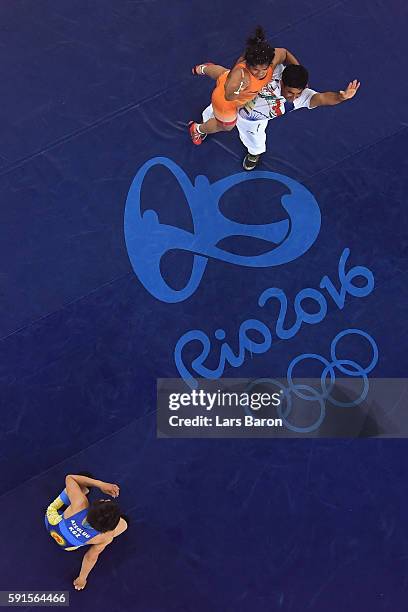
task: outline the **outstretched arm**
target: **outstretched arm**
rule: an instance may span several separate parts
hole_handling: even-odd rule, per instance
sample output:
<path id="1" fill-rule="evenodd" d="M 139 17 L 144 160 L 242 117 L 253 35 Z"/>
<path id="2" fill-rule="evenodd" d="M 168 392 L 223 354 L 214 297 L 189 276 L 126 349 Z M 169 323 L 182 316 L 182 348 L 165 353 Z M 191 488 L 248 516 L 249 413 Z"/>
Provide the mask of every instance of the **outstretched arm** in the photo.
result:
<path id="1" fill-rule="evenodd" d="M 360 86 L 360 81 L 354 80 L 350 82 L 345 90 L 341 90 L 338 92 L 331 92 L 317 93 L 313 95 L 310 101 L 310 108 L 315 108 L 319 106 L 329 106 L 336 105 L 340 103 L 350 99 L 354 97 L 358 90 Z"/>
<path id="2" fill-rule="evenodd" d="M 91 571 L 95 565 L 98 559 L 99 555 L 104 549 L 112 540 L 113 538 L 103 544 L 97 545 L 91 545 L 87 552 L 84 555 L 79 576 L 74 580 L 74 586 L 76 590 L 82 590 L 86 585 L 88 576 Z"/>
<path id="3" fill-rule="evenodd" d="M 106 541 L 101 544 L 91 545 L 90 547 L 84 556 L 83 559 L 79 576 L 74 581 L 75 590 L 82 590 L 86 585 L 89 574 L 95 565 L 101 552 L 106 548 L 106 546 L 112 542 L 114 538 L 118 536 L 127 530 L 128 526 L 126 522 L 122 517 L 117 526 L 113 532 L 113 537 L 107 537 Z"/>

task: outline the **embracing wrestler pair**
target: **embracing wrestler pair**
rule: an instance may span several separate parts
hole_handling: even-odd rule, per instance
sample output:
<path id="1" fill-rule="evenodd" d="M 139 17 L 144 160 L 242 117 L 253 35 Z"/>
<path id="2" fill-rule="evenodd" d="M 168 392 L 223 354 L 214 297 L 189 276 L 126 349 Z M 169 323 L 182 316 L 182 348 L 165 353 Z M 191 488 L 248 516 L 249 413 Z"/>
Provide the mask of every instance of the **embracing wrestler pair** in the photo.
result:
<path id="1" fill-rule="evenodd" d="M 261 155 L 266 149 L 266 128 L 268 120 L 281 116 L 286 112 L 303 108 L 313 109 L 319 106 L 330 106 L 338 104 L 354 97 L 360 85 L 357 80 L 351 81 L 343 91 L 320 93 L 308 87 L 308 72 L 298 61 L 294 55 L 284 48 L 272 48 L 266 40 L 262 28 L 258 27 L 254 36 L 248 39 L 246 49 L 231 71 L 220 65 L 208 63 L 196 65 L 193 69 L 193 74 L 208 76 L 216 81 L 216 86 L 212 94 L 211 103 L 203 113 L 203 123 L 190 122 L 189 127 L 191 137 L 194 145 L 200 145 L 208 134 L 231 130 L 237 125 L 240 137 L 248 151 L 243 163 L 245 170 L 255 169 Z"/>

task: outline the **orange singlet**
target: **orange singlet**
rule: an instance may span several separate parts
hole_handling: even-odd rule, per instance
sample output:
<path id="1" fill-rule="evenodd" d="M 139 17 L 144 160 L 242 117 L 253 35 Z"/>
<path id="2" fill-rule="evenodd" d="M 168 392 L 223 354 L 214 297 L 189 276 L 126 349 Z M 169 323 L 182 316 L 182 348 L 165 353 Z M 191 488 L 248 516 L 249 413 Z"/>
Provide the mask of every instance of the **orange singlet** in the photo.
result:
<path id="1" fill-rule="evenodd" d="M 236 123 L 238 109 L 254 98 L 259 92 L 272 78 L 273 70 L 272 65 L 270 65 L 264 78 L 259 80 L 251 74 L 243 61 L 234 66 L 245 70 L 246 74 L 250 76 L 250 81 L 248 87 L 241 91 L 233 101 L 227 101 L 225 98 L 225 83 L 230 72 L 229 70 L 225 72 L 218 77 L 216 86 L 212 94 L 212 104 L 215 118 L 222 123 L 226 125 L 232 125 Z"/>

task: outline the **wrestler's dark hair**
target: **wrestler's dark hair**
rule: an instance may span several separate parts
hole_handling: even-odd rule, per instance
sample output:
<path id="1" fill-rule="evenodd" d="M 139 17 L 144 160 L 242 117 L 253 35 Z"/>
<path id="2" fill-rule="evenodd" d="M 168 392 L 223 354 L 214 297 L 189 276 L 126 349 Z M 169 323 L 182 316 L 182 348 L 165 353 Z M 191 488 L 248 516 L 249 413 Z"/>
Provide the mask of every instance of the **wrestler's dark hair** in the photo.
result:
<path id="1" fill-rule="evenodd" d="M 103 533 L 114 530 L 118 524 L 121 516 L 120 508 L 116 502 L 110 500 L 108 501 L 95 501 L 90 505 L 87 517 L 87 521 L 94 529 Z"/>
<path id="2" fill-rule="evenodd" d="M 249 66 L 264 65 L 270 65 L 274 59 L 275 49 L 266 41 L 264 29 L 258 25 L 253 36 L 248 38 L 244 58 L 246 62 Z"/>
<path id="3" fill-rule="evenodd" d="M 300 65 L 289 65 L 285 67 L 282 73 L 282 79 L 284 86 L 302 89 L 304 89 L 307 85 L 309 77 L 308 72 L 306 68 Z"/>

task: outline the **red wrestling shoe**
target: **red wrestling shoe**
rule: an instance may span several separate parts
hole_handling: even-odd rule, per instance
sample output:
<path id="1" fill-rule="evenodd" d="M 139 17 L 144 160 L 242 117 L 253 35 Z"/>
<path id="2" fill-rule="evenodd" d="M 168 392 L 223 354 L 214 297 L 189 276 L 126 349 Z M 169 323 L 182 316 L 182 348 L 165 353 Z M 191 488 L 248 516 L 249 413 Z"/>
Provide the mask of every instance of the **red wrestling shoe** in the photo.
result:
<path id="1" fill-rule="evenodd" d="M 197 126 L 198 124 L 196 122 L 190 121 L 188 125 L 191 138 L 194 145 L 201 145 L 207 134 L 202 134 L 197 130 Z"/>
<path id="2" fill-rule="evenodd" d="M 190 70 L 192 70 L 192 74 L 198 76 L 203 76 L 205 75 L 204 68 L 209 65 L 213 65 L 212 61 L 207 63 L 201 64 L 195 66 Z"/>

